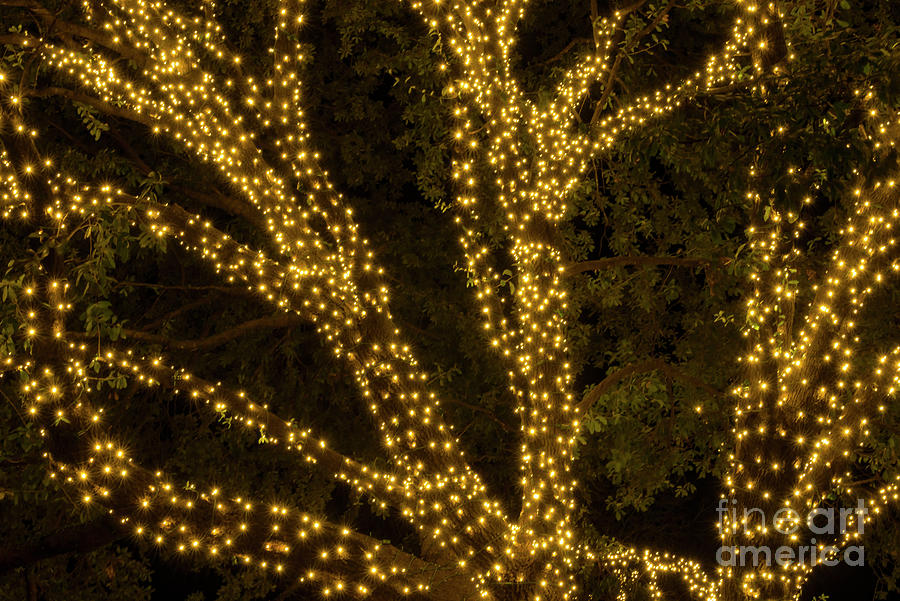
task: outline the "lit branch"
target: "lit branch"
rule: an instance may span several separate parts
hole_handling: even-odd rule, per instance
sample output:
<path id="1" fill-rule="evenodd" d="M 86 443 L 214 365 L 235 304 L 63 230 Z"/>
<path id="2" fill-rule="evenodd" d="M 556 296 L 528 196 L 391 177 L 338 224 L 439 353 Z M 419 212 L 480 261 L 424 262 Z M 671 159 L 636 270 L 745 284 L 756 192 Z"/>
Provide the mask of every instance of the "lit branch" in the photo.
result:
<path id="1" fill-rule="evenodd" d="M 91 28 L 61 20 L 58 15 L 45 8 L 41 3 L 34 0 L 0 0 L 0 6 L 25 8 L 41 21 L 45 28 L 43 35 L 47 36 L 63 34 L 69 36 L 79 37 L 94 43 L 101 47 L 112 51 L 139 64 L 143 64 L 144 56 L 134 48 L 123 44 L 108 35 Z M 19 41 L 26 46 L 35 46 L 33 39 L 26 35 L 26 39 Z"/>
<path id="2" fill-rule="evenodd" d="M 350 529 L 283 505 L 266 506 L 250 499 L 228 495 L 215 486 L 202 493 L 195 487 L 174 486 L 165 475 L 142 468 L 103 426 L 103 409 L 91 404 L 92 390 L 85 377 L 89 366 L 72 357 L 59 366 L 40 364 L 17 366 L 28 375 L 22 392 L 29 400 L 28 414 L 39 424 L 41 436 L 49 439 L 49 452 L 45 454 L 52 466 L 51 478 L 76 491 L 85 505 L 97 504 L 108 510 L 130 533 L 183 553 L 237 558 L 243 563 L 300 579 L 326 590 L 339 591 L 344 586 L 356 587 L 346 592 L 365 592 L 388 586 L 398 593 L 428 593 L 430 598 L 451 599 L 436 591 L 436 596 L 430 594 L 430 584 L 444 580 L 456 582 L 456 586 L 472 586 L 456 577 L 455 567 L 431 564 Z M 316 570 L 321 566 L 339 578 L 323 580 Z M 269 426 L 275 430 L 290 425 L 274 422 Z M 342 470 L 349 466 L 341 459 Z"/>
<path id="3" fill-rule="evenodd" d="M 358 492 L 369 495 L 384 507 L 390 506 L 398 510 L 408 519 L 417 514 L 409 505 L 416 500 L 404 494 L 400 479 L 392 474 L 379 472 L 331 449 L 324 440 L 318 439 L 307 429 L 302 429 L 271 412 L 266 405 L 255 402 L 244 394 L 168 366 L 158 358 L 148 359 L 136 356 L 129 350 L 109 349 L 100 352 L 87 361 L 90 356 L 85 354 L 85 363 L 97 363 L 127 374 L 132 379 L 147 387 L 159 387 L 187 397 L 189 401 L 208 411 L 231 416 L 250 430 L 260 430 L 268 444 L 302 455 L 304 463 L 316 469 L 325 476 L 348 484 Z"/>
<path id="4" fill-rule="evenodd" d="M 631 52 L 635 49 L 642 39 L 655 31 L 666 18 L 675 4 L 675 0 L 669 0 L 665 6 L 660 10 L 648 24 L 631 38 L 627 47 L 621 49 L 616 55 L 616 57 L 611 66 L 608 70 L 601 98 L 597 101 L 589 123 L 592 127 L 596 125 L 603 110 L 612 92 L 614 83 L 623 59 Z"/>

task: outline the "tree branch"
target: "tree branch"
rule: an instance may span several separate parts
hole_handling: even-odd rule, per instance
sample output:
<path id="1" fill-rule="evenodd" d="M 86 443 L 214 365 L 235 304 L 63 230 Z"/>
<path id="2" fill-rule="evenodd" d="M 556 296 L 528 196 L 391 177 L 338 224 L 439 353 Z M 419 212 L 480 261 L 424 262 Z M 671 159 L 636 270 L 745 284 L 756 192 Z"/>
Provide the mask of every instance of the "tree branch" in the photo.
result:
<path id="1" fill-rule="evenodd" d="M 58 96 L 66 98 L 70 100 L 91 106 L 108 115 L 135 122 L 140 123 L 148 127 L 153 127 L 153 120 L 148 116 L 122 108 L 114 106 L 91 96 L 74 91 L 66 88 L 58 87 L 48 87 L 29 90 L 24 94 L 25 97 L 40 98 L 54 96 Z"/>
<path id="2" fill-rule="evenodd" d="M 156 318 L 152 321 L 142 326 L 141 330 L 147 332 L 163 326 L 167 322 L 179 316 L 196 308 L 212 302 L 218 298 L 216 295 L 209 295 L 202 298 L 183 304 L 172 310 Z"/>
<path id="3" fill-rule="evenodd" d="M 721 396 L 722 393 L 704 382 L 674 366 L 667 363 L 661 359 L 652 359 L 630 364 L 615 371 L 607 376 L 587 393 L 578 406 L 581 413 L 586 413 L 598 399 L 609 391 L 622 380 L 636 374 L 651 371 L 660 371 L 673 380 L 678 380 L 702 390 L 711 396 L 716 397 Z"/>
<path id="4" fill-rule="evenodd" d="M 258 299 L 258 295 L 249 292 L 245 289 L 224 285 L 171 285 L 123 280 L 116 282 L 113 286 L 113 290 L 117 290 L 125 287 L 146 288 L 158 290 L 193 291 L 207 291 L 225 294 L 233 294 L 239 296 L 247 296 L 251 298 Z"/>
<path id="5" fill-rule="evenodd" d="M 327 568 L 310 583 L 314 586 L 331 584 L 321 577 L 330 573 L 339 575 L 331 581 L 365 582 L 372 588 L 390 587 L 398 595 L 405 589 L 417 590 L 419 583 L 438 576 L 448 580 L 447 590 L 428 590 L 428 597 L 451 601 L 472 590 L 471 584 L 451 567 L 432 563 L 372 537 L 286 507 L 283 512 L 269 512 L 263 503 L 248 503 L 244 498 L 233 499 L 216 493 L 205 493 L 178 487 L 176 497 L 161 472 L 151 472 L 131 459 L 116 462 L 116 469 L 126 468 L 128 477 L 104 482 L 89 476 L 83 483 L 71 477 L 73 469 L 90 473 L 91 465 L 70 466 L 55 464 L 59 473 L 67 475 L 64 485 L 91 496 L 121 522 L 110 530 L 111 536 L 122 537 L 123 525 L 133 532 L 162 535 L 171 549 L 186 552 L 202 546 L 246 562 L 273 567 L 282 565 L 287 576 L 317 572 L 323 563 L 320 548 L 334 549 L 340 543 L 340 552 L 330 552 Z M 384 579 L 369 584 L 370 566 L 374 563 L 382 568 Z M 145 501 L 137 515 L 132 512 L 139 499 Z M 308 536 L 296 536 L 301 530 Z M 392 565 L 400 569 L 391 572 Z"/>
<path id="6" fill-rule="evenodd" d="M 514 432 L 515 430 L 497 417 L 494 413 L 486 409 L 452 397 L 449 397 L 448 402 L 467 408 L 475 412 L 483 414 L 500 426 L 505 432 Z"/>
<path id="7" fill-rule="evenodd" d="M 203 192 L 190 187 L 186 187 L 171 183 L 166 183 L 169 189 L 189 199 L 224 211 L 228 213 L 245 219 L 258 228 L 265 229 L 266 225 L 265 219 L 251 206 L 227 195 L 215 188 L 211 188 L 211 193 Z M 117 142 L 125 154 L 133 161 L 135 165 L 146 177 L 155 170 L 144 161 L 127 140 L 127 139 L 114 129 L 110 129 L 109 133 Z"/>
<path id="8" fill-rule="evenodd" d="M 614 62 L 610 69 L 604 89 L 601 97 L 596 104 L 590 122 L 593 126 L 598 120 L 604 106 L 612 93 L 613 85 L 622 61 L 627 54 L 637 45 L 640 40 L 654 31 L 675 5 L 675 0 L 670 0 L 661 12 L 646 26 L 641 31 L 637 33 L 628 46 L 618 53 Z M 633 7 L 629 7 L 628 12 L 635 10 L 644 4 L 638 1 Z"/>
<path id="9" fill-rule="evenodd" d="M 620 256 L 583 261 L 566 266 L 565 274 L 570 276 L 585 272 L 623 266 L 638 266 L 645 267 L 656 266 L 705 267 L 711 265 L 712 261 L 708 259 L 693 258 L 648 256 Z"/>
<path id="10" fill-rule="evenodd" d="M 614 10 L 624 17 L 633 12 L 641 8 L 649 0 L 639 0 L 624 7 L 620 7 Z"/>
<path id="11" fill-rule="evenodd" d="M 555 55 L 537 64 L 542 65 L 547 65 L 560 60 L 567 53 L 578 44 L 583 42 L 590 41 L 585 38 L 580 37 L 576 37 L 571 40 L 564 48 Z"/>
<path id="12" fill-rule="evenodd" d="M 747 88 L 759 82 L 760 78 L 756 77 L 755 77 L 721 86 L 706 89 L 702 91 L 702 95 L 706 96 L 721 95 L 726 94 L 730 92 Z"/>
<path id="13" fill-rule="evenodd" d="M 302 322 L 301 317 L 293 313 L 281 313 L 244 322 L 232 328 L 204 338 L 189 340 L 179 340 L 170 338 L 166 336 L 140 330 L 122 329 L 124 337 L 154 344 L 160 344 L 171 349 L 190 351 L 202 350 L 219 346 L 237 338 L 251 331 L 261 329 L 271 329 L 294 326 Z M 66 337 L 81 339 L 92 338 L 86 334 L 77 332 L 67 332 Z"/>
<path id="14" fill-rule="evenodd" d="M 600 37 L 597 28 L 599 17 L 599 13 L 597 0 L 590 0 L 590 13 L 592 33 L 595 50 L 595 52 L 599 52 L 600 46 Z"/>

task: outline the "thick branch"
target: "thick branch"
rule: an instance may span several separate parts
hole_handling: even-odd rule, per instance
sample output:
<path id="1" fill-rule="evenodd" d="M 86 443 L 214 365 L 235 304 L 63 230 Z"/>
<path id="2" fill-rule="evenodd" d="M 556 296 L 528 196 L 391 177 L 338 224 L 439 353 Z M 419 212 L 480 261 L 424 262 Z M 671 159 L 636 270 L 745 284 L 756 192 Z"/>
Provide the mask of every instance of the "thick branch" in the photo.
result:
<path id="1" fill-rule="evenodd" d="M 431 598 L 449 601 L 460 598 L 471 586 L 450 567 L 427 562 L 398 548 L 368 536 L 288 508 L 281 512 L 270 512 L 264 504 L 247 504 L 247 498 L 238 500 L 181 488 L 169 489 L 160 472 L 154 473 L 129 460 L 115 464 L 117 469 L 125 467 L 129 477 L 102 481 L 91 475 L 82 483 L 71 477 L 74 466 L 57 465 L 68 486 L 89 495 L 118 518 L 121 526 L 109 530 L 114 540 L 122 536 L 122 525 L 141 535 L 161 535 L 170 548 L 185 552 L 203 549 L 208 552 L 213 549 L 252 565 L 267 567 L 283 566 L 286 576 L 315 572 L 323 563 L 320 548 L 331 549 L 326 568 L 309 583 L 323 588 L 337 581 L 365 583 L 371 591 L 389 587 L 398 595 L 405 587 L 416 591 L 418 582 L 443 581 L 448 585 L 445 590 L 436 588 L 417 598 Z M 369 577 L 369 566 L 375 564 L 385 576 L 382 580 Z M 91 473 L 90 464 L 81 464 L 77 470 Z M 321 577 L 326 574 L 334 574 L 339 577 L 330 582 Z M 338 542 L 341 550 L 338 554 L 334 550 Z M 302 530 L 307 536 L 296 536 Z M 400 570 L 390 572 L 395 565 Z"/>
<path id="2" fill-rule="evenodd" d="M 711 396 L 716 397 L 720 396 L 721 392 L 695 377 L 660 359 L 651 359 L 627 365 L 608 375 L 588 392 L 578 406 L 581 413 L 587 412 L 599 398 L 608 392 L 617 384 L 624 379 L 639 373 L 659 370 L 672 380 L 678 380 L 702 390 Z"/>

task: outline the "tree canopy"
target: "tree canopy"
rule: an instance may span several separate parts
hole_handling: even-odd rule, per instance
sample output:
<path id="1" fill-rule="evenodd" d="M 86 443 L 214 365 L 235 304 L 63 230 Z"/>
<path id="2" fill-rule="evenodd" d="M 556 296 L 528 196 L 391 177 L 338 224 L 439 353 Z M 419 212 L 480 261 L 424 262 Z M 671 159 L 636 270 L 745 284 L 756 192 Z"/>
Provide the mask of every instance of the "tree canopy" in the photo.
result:
<path id="1" fill-rule="evenodd" d="M 714 553 L 723 541 L 775 545 L 780 535 L 734 520 L 720 536 L 715 523 L 719 497 L 772 514 L 786 504 L 799 510 L 870 503 L 872 521 L 862 540 L 881 592 L 898 591 L 898 459 L 896 250 L 894 240 L 900 6 L 892 0 L 807 0 L 769 4 L 743 0 L 546 1 L 242 0 L 192 2 L 132 0 L 0 0 L 0 139 L 3 379 L 0 383 L 0 599 L 306 599 L 324 594 L 376 598 L 464 599 L 779 598 L 799 591 L 811 573 L 807 567 L 745 569 L 716 566 Z M 843 532 L 819 545 L 859 543 Z"/>

